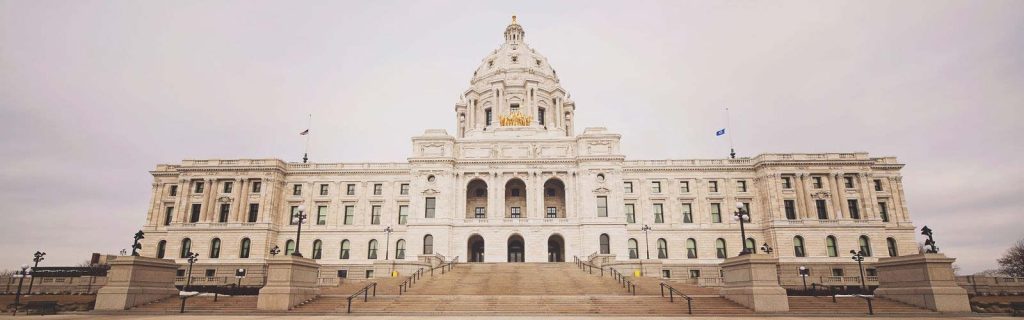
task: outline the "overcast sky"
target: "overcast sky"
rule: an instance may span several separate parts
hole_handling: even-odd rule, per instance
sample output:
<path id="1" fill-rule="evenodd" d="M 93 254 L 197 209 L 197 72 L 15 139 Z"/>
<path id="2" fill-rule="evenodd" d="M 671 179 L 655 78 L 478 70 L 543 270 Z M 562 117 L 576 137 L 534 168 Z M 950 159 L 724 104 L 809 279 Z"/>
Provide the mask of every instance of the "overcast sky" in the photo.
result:
<path id="1" fill-rule="evenodd" d="M 727 140 L 713 136 L 724 123 L 723 107 L 732 110 L 732 138 L 741 157 L 766 152 L 869 152 L 874 156 L 897 156 L 906 166 L 903 172 L 908 205 L 915 225 L 933 227 L 940 248 L 969 273 L 995 267 L 995 259 L 1015 240 L 1023 237 L 1024 124 L 1024 1 L 673 1 L 569 2 L 533 1 L 444 1 L 348 3 L 337 1 L 0 1 L 0 245 L 0 269 L 30 262 L 34 250 L 49 252 L 43 265 L 74 264 L 88 259 L 90 252 L 114 253 L 131 245 L 131 235 L 144 224 L 155 164 L 201 158 L 278 158 L 297 162 L 304 146 L 297 133 L 305 126 L 307 112 L 314 114 L 311 159 L 318 162 L 404 162 L 411 149 L 410 137 L 434 127 L 454 132 L 454 106 L 482 58 L 503 41 L 502 33 L 512 14 L 518 15 L 530 45 L 549 59 L 577 105 L 577 128 L 603 126 L 622 134 L 622 150 L 628 159 L 721 158 L 728 155 Z"/>

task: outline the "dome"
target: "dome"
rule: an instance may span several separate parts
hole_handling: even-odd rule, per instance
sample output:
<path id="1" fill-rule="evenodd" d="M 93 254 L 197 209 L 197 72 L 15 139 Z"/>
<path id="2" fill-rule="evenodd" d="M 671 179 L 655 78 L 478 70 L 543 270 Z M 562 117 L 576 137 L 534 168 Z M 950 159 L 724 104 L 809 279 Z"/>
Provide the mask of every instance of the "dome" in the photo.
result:
<path id="1" fill-rule="evenodd" d="M 511 74 L 521 74 L 520 79 L 534 78 L 538 81 L 547 82 L 542 80 L 558 82 L 556 71 L 548 63 L 547 58 L 537 52 L 524 42 L 525 32 L 513 15 L 512 22 L 507 27 L 504 33 L 505 43 L 482 59 L 480 66 L 475 71 L 470 83 L 475 83 L 480 80 L 486 79 L 490 80 L 494 77 L 504 78 Z"/>

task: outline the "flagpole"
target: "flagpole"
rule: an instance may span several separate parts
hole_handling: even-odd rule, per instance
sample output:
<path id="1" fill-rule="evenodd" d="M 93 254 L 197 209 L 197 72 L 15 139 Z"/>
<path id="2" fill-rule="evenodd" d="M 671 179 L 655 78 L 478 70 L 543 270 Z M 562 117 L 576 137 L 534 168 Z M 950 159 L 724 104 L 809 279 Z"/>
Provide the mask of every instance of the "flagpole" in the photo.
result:
<path id="1" fill-rule="evenodd" d="M 729 109 L 727 106 L 725 109 L 727 125 L 726 126 L 727 131 L 726 135 L 728 136 L 730 148 L 730 156 L 733 160 L 734 159 L 736 154 L 734 148 L 732 136 L 731 124 L 730 123 Z"/>
<path id="2" fill-rule="evenodd" d="M 311 114 L 308 114 L 307 125 L 306 129 L 307 131 L 305 145 L 303 160 L 303 163 L 307 163 L 308 159 L 308 152 L 310 135 L 308 132 L 309 128 L 310 130 L 311 122 Z"/>

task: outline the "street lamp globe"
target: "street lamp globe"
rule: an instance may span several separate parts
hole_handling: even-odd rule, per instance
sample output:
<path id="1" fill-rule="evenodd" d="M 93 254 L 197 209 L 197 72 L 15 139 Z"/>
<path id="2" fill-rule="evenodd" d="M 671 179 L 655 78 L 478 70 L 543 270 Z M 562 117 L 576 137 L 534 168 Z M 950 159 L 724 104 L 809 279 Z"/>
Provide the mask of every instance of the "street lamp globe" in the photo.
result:
<path id="1" fill-rule="evenodd" d="M 298 211 L 300 212 L 304 212 L 306 208 L 304 204 L 300 204 L 297 208 Z"/>
<path id="2" fill-rule="evenodd" d="M 738 209 L 742 209 L 744 208 L 744 204 L 741 202 L 736 202 L 736 208 Z"/>

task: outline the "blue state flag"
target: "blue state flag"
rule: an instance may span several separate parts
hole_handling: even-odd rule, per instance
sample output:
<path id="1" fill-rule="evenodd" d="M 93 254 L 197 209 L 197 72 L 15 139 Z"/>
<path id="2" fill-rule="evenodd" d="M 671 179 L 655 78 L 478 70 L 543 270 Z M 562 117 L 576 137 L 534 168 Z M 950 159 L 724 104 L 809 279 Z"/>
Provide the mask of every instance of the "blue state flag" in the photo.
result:
<path id="1" fill-rule="evenodd" d="M 720 130 L 719 129 L 716 133 L 716 136 L 720 136 L 725 134 L 726 130 L 724 128 Z"/>

